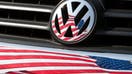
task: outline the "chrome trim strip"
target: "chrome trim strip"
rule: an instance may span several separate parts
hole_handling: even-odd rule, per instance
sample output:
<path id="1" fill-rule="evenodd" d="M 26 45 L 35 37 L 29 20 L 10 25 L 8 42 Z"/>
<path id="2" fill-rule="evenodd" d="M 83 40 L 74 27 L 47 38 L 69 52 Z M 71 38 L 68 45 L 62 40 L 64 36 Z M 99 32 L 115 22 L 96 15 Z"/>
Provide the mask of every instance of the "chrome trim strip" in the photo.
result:
<path id="1" fill-rule="evenodd" d="M 44 12 L 51 13 L 53 8 L 52 6 L 40 5 L 30 4 L 16 3 L 4 2 L 0 2 L 0 7 L 1 9 L 5 9 L 18 10 L 31 11 L 40 12 Z"/>
<path id="2" fill-rule="evenodd" d="M 27 28 L 37 29 L 46 30 L 50 29 L 47 27 L 49 26 L 45 26 L 35 25 L 30 24 L 18 23 L 10 22 L 6 22 L 0 21 L 0 25 L 5 26 L 20 27 Z"/>

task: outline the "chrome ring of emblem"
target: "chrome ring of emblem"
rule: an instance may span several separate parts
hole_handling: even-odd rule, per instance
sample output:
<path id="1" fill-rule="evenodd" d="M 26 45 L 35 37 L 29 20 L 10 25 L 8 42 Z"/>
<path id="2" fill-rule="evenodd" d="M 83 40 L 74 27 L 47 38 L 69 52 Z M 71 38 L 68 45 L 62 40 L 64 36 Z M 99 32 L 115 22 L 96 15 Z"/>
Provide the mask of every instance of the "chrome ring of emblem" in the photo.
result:
<path id="1" fill-rule="evenodd" d="M 85 0 L 66 0 L 64 1 L 60 4 L 58 6 L 53 13 L 51 17 L 51 23 L 50 23 L 52 28 L 51 28 L 56 37 L 61 40 L 67 42 L 76 42 L 81 41 L 87 38 L 90 35 L 91 29 L 92 31 L 95 24 L 96 17 L 94 8 L 92 7 L 90 3 Z M 69 29 L 70 27 L 70 31 L 68 32 L 72 32 L 69 34 L 72 34 L 72 36 L 67 36 L 65 35 L 68 31 Z M 81 18 L 80 17 L 77 23 L 76 22 L 76 21 L 78 18 L 79 15 Z M 66 21 L 65 18 L 66 18 L 65 15 L 69 16 L 68 17 Z M 79 14 L 83 11 L 84 11 L 82 16 L 82 13 L 81 15 Z M 77 3 L 77 5 L 76 5 L 73 3 Z"/>

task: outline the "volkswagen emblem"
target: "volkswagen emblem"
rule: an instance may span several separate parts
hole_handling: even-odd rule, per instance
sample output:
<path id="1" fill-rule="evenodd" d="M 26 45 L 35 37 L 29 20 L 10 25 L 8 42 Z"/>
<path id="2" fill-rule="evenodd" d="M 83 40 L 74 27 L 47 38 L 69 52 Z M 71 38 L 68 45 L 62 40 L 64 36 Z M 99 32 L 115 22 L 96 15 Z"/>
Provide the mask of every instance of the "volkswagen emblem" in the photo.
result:
<path id="1" fill-rule="evenodd" d="M 88 37 L 93 29 L 95 22 L 96 17 L 95 16 L 95 11 L 93 7 L 92 7 L 90 3 L 85 0 L 65 0 L 61 2 L 55 9 L 51 17 L 50 26 L 52 32 L 54 36 L 57 40 L 67 44 L 78 43 L 82 41 Z"/>

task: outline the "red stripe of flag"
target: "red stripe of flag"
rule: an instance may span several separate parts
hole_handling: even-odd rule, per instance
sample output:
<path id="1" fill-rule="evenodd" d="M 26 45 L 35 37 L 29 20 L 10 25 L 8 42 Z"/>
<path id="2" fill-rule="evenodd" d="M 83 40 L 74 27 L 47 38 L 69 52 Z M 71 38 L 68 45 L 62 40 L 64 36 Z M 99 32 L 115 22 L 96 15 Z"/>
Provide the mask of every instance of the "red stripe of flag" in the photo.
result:
<path id="1" fill-rule="evenodd" d="M 107 73 L 105 71 L 101 70 L 51 70 L 53 71 L 49 70 L 42 70 L 40 71 L 31 71 L 32 73 L 37 74 L 64 74 L 77 73 L 86 73 L 84 72 L 89 73 Z"/>
<path id="2" fill-rule="evenodd" d="M 72 23 L 67 23 L 69 24 L 65 24 L 65 25 L 60 27 L 60 30 L 62 30 L 70 26 L 74 26 L 76 24 Z"/>
<path id="3" fill-rule="evenodd" d="M 67 37 L 62 40 L 67 41 L 71 38 Z"/>
<path id="4" fill-rule="evenodd" d="M 92 67 L 96 67 L 98 66 L 87 64 L 73 63 L 51 63 L 47 62 L 43 63 L 38 61 L 39 62 L 33 63 L 26 63 L 12 64 L 0 65 L 0 70 L 5 69 L 18 68 L 31 67 L 40 67 L 53 66 L 57 67 L 58 66 L 66 66 L 64 67 L 69 66 L 79 66 L 77 67 L 82 66 Z"/>
<path id="5" fill-rule="evenodd" d="M 59 32 L 57 30 L 53 30 L 55 34 Z"/>
<path id="6" fill-rule="evenodd" d="M 44 55 L 46 56 L 42 55 L 25 55 L 21 56 L 23 55 L 15 56 L 6 56 L 2 55 L 4 56 L 0 56 L 0 60 L 7 60 L 20 59 L 55 59 L 68 60 L 79 60 L 89 62 L 94 62 L 94 61 L 87 59 L 75 58 L 77 57 L 74 58 L 70 57 L 56 56 L 52 56 L 46 55 L 48 56 Z M 38 54 L 39 54 L 39 53 L 38 52 Z"/>

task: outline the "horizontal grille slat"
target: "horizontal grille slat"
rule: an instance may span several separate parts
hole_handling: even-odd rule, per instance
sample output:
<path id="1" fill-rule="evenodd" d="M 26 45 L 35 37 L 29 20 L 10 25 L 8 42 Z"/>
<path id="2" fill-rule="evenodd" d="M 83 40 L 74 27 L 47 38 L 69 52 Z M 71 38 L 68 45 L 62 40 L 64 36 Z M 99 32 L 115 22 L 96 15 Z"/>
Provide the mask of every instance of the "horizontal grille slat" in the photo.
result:
<path id="1" fill-rule="evenodd" d="M 119 30 L 121 31 L 116 30 L 112 29 L 114 30 L 107 30 L 99 31 L 95 34 L 102 35 L 108 35 L 121 36 L 132 36 L 132 31 L 125 31 Z"/>
<path id="2" fill-rule="evenodd" d="M 10 19 L 6 19 L 0 18 L 0 26 L 8 26 L 17 27 L 28 28 L 35 29 L 48 30 L 47 24 L 49 23 L 40 22 L 26 21 L 18 20 Z"/>
<path id="3" fill-rule="evenodd" d="M 105 17 L 111 17 L 124 18 L 132 18 L 132 10 L 127 10 L 115 9 L 108 9 L 105 13 Z"/>
<path id="4" fill-rule="evenodd" d="M 61 0 L 0 0 L 0 1 L 7 2 L 20 3 L 35 4 L 42 5 L 47 5 L 54 6 L 58 4 Z"/>
<path id="5" fill-rule="evenodd" d="M 132 0 L 106 0 L 106 2 L 105 6 L 108 10 L 110 8 L 115 9 L 113 8 L 118 9 L 132 9 Z"/>
<path id="6" fill-rule="evenodd" d="M 54 7 L 45 5 L 39 5 L 31 4 L 17 3 L 4 2 L 0 2 L 0 9 L 5 9 L 18 10 L 30 11 L 39 12 L 47 12 L 51 13 Z"/>
<path id="7" fill-rule="evenodd" d="M 103 23 L 107 25 L 104 25 L 108 28 L 119 28 L 117 27 L 124 28 L 131 28 L 132 30 L 132 22 L 130 18 L 126 18 L 116 17 L 117 18 L 113 17 L 105 17 L 105 22 Z"/>
<path id="8" fill-rule="evenodd" d="M 35 12 L 31 12 L 27 11 L 29 12 L 24 11 L 14 10 L 0 9 L 0 18 L 14 19 L 24 20 L 28 21 L 32 21 L 36 22 L 34 21 L 39 22 L 48 22 L 50 17 L 50 13 L 45 13 Z"/>

